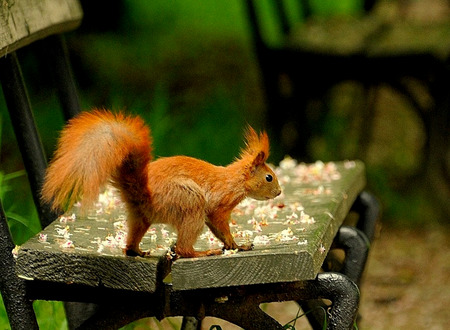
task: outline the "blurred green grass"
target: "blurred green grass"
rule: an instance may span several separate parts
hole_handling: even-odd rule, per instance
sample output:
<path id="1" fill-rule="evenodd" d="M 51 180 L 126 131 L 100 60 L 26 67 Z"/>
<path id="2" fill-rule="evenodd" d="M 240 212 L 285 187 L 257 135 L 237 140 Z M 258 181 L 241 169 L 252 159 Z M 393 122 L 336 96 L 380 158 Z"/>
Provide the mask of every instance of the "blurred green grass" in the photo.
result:
<path id="1" fill-rule="evenodd" d="M 111 25 L 109 15 L 97 15 L 78 30 L 66 36 L 84 109 L 103 107 L 140 114 L 151 127 L 154 140 L 154 153 L 156 157 L 183 154 L 201 158 L 223 166 L 233 160 L 242 145 L 242 131 L 247 122 L 260 130 L 265 124 L 265 106 L 258 68 L 253 51 L 242 1 L 238 0 L 220 1 L 181 0 L 171 1 L 127 1 L 121 2 L 121 14 L 112 30 L 101 27 Z M 437 214 L 420 187 L 405 188 L 404 182 L 420 161 L 420 143 L 416 142 L 412 148 L 405 148 L 406 140 L 391 144 L 383 141 L 384 136 L 379 136 L 368 159 L 369 186 L 384 203 L 384 221 L 391 224 L 424 225 Z M 311 156 L 324 160 L 332 160 L 350 158 L 357 154 L 358 143 L 357 130 L 360 124 L 355 119 L 356 109 L 341 104 L 346 101 L 343 96 L 338 104 L 330 102 L 332 109 L 324 120 L 322 129 L 310 143 Z M 31 56 L 24 52 L 20 54 L 26 79 L 43 83 L 28 86 L 37 122 L 47 155 L 52 155 L 58 133 L 63 124 L 57 99 Z M 1 182 L 0 191 L 15 242 L 19 244 L 38 231 L 39 227 L 26 176 L 22 175 Z M 2 96 L 0 94 L 0 110 L 2 134 L 0 173 L 4 177 L 23 169 Z M 357 13 L 363 3 L 357 0 L 323 1 L 316 0 L 312 2 L 314 12 L 323 15 L 339 13 Z M 61 304 L 36 302 L 36 307 L 44 329 L 52 329 L 53 314 L 58 314 L 57 330 L 65 327 Z M 270 44 L 280 43 L 280 34 L 271 13 L 272 7 L 264 0 L 260 6 L 266 23 L 264 29 Z M 420 138 L 421 129 L 412 113 L 403 111 L 404 115 Z M 283 155 L 273 144 L 272 162 L 277 163 Z M 6 327 L 4 310 L 0 307 L 0 328 Z M 352 104 L 355 91 L 350 90 L 348 103 Z M 288 0 L 288 6 L 294 7 L 295 0 Z"/>

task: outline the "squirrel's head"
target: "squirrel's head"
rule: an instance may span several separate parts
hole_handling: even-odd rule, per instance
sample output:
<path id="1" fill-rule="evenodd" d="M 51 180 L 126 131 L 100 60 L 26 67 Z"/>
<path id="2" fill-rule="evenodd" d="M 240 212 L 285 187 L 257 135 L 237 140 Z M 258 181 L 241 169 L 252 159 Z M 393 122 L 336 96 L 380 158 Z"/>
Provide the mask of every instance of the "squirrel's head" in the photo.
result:
<path id="1" fill-rule="evenodd" d="M 249 126 L 246 133 L 246 148 L 242 150 L 240 160 L 245 163 L 246 182 L 245 185 L 247 192 L 247 196 L 259 200 L 265 200 L 275 198 L 282 192 L 275 174 L 269 166 L 265 163 L 269 155 L 269 141 L 266 132 L 263 132 L 259 135 Z"/>

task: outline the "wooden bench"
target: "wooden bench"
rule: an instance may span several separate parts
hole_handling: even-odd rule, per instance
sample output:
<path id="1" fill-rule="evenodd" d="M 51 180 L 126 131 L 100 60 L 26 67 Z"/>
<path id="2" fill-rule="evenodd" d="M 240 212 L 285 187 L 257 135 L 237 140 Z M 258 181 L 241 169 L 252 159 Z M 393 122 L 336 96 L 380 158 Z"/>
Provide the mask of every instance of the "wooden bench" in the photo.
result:
<path id="1" fill-rule="evenodd" d="M 156 295 L 161 305 L 146 309 L 138 316 L 164 316 L 190 315 L 200 319 L 204 316 L 217 316 L 234 322 L 245 328 L 259 328 L 269 325 L 281 327 L 261 311 L 256 312 L 260 302 L 312 298 L 311 291 L 318 297 L 328 298 L 334 302 L 329 322 L 336 322 L 336 327 L 351 327 L 357 310 L 359 293 L 358 288 L 348 278 L 336 273 L 321 273 L 322 265 L 340 229 L 352 231 L 359 241 L 357 248 L 361 257 L 353 268 L 357 274 L 352 280 L 357 283 L 362 273 L 369 246 L 366 236 L 352 227 L 341 227 L 354 202 L 361 193 L 365 185 L 364 165 L 359 160 L 334 163 L 297 164 L 288 158 L 275 170 L 283 185 L 284 195 L 269 202 L 246 200 L 234 210 L 232 228 L 238 244 L 252 242 L 255 250 L 246 252 L 224 251 L 224 255 L 201 258 L 183 258 L 172 261 L 171 248 L 176 239 L 176 234 L 164 225 L 152 226 L 143 240 L 142 248 L 151 251 L 151 256 L 144 258 L 125 257 L 122 251 L 126 217 L 123 205 L 112 188 L 101 195 L 97 207 L 86 217 L 79 217 L 76 206 L 18 249 L 16 270 L 19 277 L 25 280 L 32 296 L 55 300 L 84 301 L 90 291 L 90 300 L 109 305 L 112 295 L 121 308 L 130 305 L 140 311 L 145 305 L 136 304 L 134 295 L 154 301 Z M 206 228 L 195 247 L 202 249 L 221 246 Z M 115 310 L 108 318 L 116 326 L 120 326 L 120 319 L 130 321 L 128 307 L 121 313 Z M 335 296 L 336 283 L 342 285 L 339 297 Z M 348 318 L 344 321 L 335 319 L 343 314 Z M 246 306 L 237 312 L 238 305 Z M 99 295 L 92 296 L 97 290 Z"/>
<path id="2" fill-rule="evenodd" d="M 248 252 L 225 251 L 223 256 L 202 258 L 182 258 L 170 263 L 170 249 L 176 240 L 176 234 L 166 225 L 153 225 L 143 240 L 142 249 L 151 251 L 151 258 L 126 258 L 123 254 L 126 219 L 125 207 L 112 189 L 103 194 L 96 210 L 89 217 L 79 217 L 76 207 L 62 216 L 20 248 L 17 261 L 17 271 L 19 278 L 76 284 L 134 291 L 155 292 L 159 278 L 164 278 L 170 271 L 174 290 L 187 290 L 257 284 L 311 280 L 318 274 L 333 240 L 354 201 L 365 185 L 364 166 L 359 162 L 337 163 L 334 175 L 343 178 L 328 181 L 313 179 L 307 183 L 301 182 L 302 178 L 296 175 L 293 170 L 278 170 L 282 180 L 289 180 L 284 186 L 284 198 L 278 198 L 270 202 L 259 202 L 248 199 L 237 207 L 233 215 L 236 224 L 232 225 L 233 234 L 238 244 L 253 242 L 255 249 Z M 221 247 L 214 235 L 206 228 L 196 247 L 203 250 Z M 305 165 L 306 172 L 325 172 L 321 165 Z M 352 168 L 346 168 L 344 164 L 351 164 Z"/>
<path id="3" fill-rule="evenodd" d="M 444 210 L 448 210 L 448 199 L 450 188 L 446 183 L 450 170 L 448 164 L 448 136 L 450 129 L 450 100 L 448 96 L 450 85 L 450 70 L 448 64 L 450 57 L 450 30 L 449 3 L 423 0 L 407 1 L 363 0 L 364 11 L 353 17 L 332 16 L 318 17 L 311 12 L 315 4 L 309 0 L 289 1 L 270 1 L 270 18 L 261 10 L 263 5 L 260 1 L 244 0 L 253 38 L 256 55 L 259 61 L 268 103 L 268 122 L 278 136 L 286 152 L 292 156 L 308 159 L 307 143 L 322 125 L 325 111 L 338 101 L 332 92 L 339 84 L 351 82 L 355 88 L 345 96 L 354 99 L 346 109 L 359 119 L 358 157 L 364 159 L 373 135 L 376 109 L 384 106 L 379 96 L 379 90 L 386 87 L 405 101 L 405 106 L 416 112 L 424 130 L 423 145 L 423 160 L 418 173 L 428 185 L 431 181 Z M 269 18 L 273 19 L 280 35 L 277 42 L 271 41 L 265 28 L 268 24 Z M 338 157 L 351 157 L 337 152 Z"/>
<path id="4" fill-rule="evenodd" d="M 46 48 L 65 116 L 69 118 L 79 111 L 79 104 L 61 38 L 50 36 L 75 28 L 80 22 L 82 14 L 78 1 L 71 0 L 24 1 L 5 2 L 1 9 L 0 80 L 44 230 L 16 250 L 8 229 L 7 220 L 0 204 L 0 289 L 12 328 L 36 329 L 37 325 L 31 302 L 38 299 L 83 303 L 65 305 L 70 328 L 116 328 L 142 317 L 155 316 L 159 318 L 178 315 L 185 316 L 182 327 L 186 329 L 198 327 L 203 316 L 216 316 L 230 321 L 247 329 L 282 328 L 277 322 L 261 311 L 258 304 L 272 301 L 297 300 L 304 310 L 314 309 L 308 316 L 313 328 L 322 328 L 326 315 L 328 329 L 351 329 L 357 312 L 359 292 L 357 285 L 363 271 L 375 221 L 378 215 L 378 207 L 372 196 L 363 191 L 365 183 L 364 165 L 358 161 L 323 164 L 299 165 L 288 159 L 282 162 L 277 173 L 285 188 L 283 197 L 269 203 L 243 202 L 234 213 L 233 229 L 238 241 L 251 241 L 255 246 L 254 251 L 242 252 L 226 251 L 223 256 L 173 260 L 168 249 L 176 240 L 169 228 L 158 226 L 150 230 L 143 242 L 143 248 L 153 250 L 149 258 L 124 257 L 121 250 L 121 241 L 126 225 L 122 205 L 111 190 L 101 196 L 98 208 L 84 218 L 79 216 L 76 209 L 62 217 L 49 211 L 47 206 L 41 204 L 39 197 L 46 161 L 33 118 L 31 108 L 15 51 L 41 38 L 40 48 Z M 329 251 L 335 248 L 344 249 L 346 257 L 335 269 Z M 344 225 L 344 220 L 351 209 L 360 215 L 356 225 Z M 209 233 L 199 239 L 197 248 L 216 243 Z M 333 302 L 330 308 L 316 299 L 325 298 Z"/>

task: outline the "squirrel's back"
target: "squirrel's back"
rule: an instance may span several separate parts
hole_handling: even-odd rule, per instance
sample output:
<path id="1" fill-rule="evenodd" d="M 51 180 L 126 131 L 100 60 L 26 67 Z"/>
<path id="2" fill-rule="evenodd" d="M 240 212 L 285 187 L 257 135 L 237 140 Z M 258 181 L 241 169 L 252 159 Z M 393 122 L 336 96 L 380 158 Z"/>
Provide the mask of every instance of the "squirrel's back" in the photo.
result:
<path id="1" fill-rule="evenodd" d="M 83 206 L 87 207 L 97 200 L 100 188 L 110 179 L 119 175 L 130 174 L 136 179 L 145 183 L 147 173 L 145 169 L 150 160 L 151 144 L 150 131 L 141 118 L 124 115 L 120 113 L 115 114 L 104 110 L 95 110 L 90 112 L 84 112 L 72 119 L 62 131 L 54 157 L 47 171 L 42 191 L 42 197 L 45 202 L 52 203 L 52 207 L 56 209 L 69 207 L 81 197 L 83 197 Z"/>

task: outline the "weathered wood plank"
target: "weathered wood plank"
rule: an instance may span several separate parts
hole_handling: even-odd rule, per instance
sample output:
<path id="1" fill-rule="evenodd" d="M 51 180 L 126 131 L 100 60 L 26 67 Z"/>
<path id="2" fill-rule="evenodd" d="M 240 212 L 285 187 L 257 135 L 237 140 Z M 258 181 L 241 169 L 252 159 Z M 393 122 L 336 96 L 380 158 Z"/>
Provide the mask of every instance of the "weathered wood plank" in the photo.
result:
<path id="1" fill-rule="evenodd" d="M 92 287 L 102 287 L 135 291 L 154 292 L 156 288 L 157 260 L 153 259 L 138 260 L 131 258 L 123 258 L 107 256 L 99 256 L 80 253 L 55 252 L 25 247 L 18 257 L 18 265 L 19 277 L 26 279 L 35 279 L 61 283 L 86 285 Z M 26 272 L 20 271 L 26 268 Z"/>
<path id="2" fill-rule="evenodd" d="M 145 238 L 143 248 L 154 250 L 152 257 L 142 258 L 124 257 L 122 250 L 126 233 L 125 228 L 125 218 L 123 206 L 116 198 L 113 191 L 102 194 L 96 208 L 88 217 L 77 216 L 77 206 L 71 211 L 75 213 L 69 213 L 55 221 L 44 230 L 21 247 L 18 253 L 16 268 L 19 276 L 23 278 L 32 280 L 36 279 L 61 283 L 71 283 L 99 287 L 136 291 L 154 292 L 157 284 L 158 275 L 158 265 L 166 259 L 167 247 L 157 248 L 165 242 L 161 234 L 159 240 L 150 243 L 150 236 Z"/>
<path id="3" fill-rule="evenodd" d="M 440 59 L 448 58 L 450 51 L 450 21 L 432 22 L 423 23 L 399 20 L 387 23 L 383 16 L 369 16 L 364 19 L 348 18 L 322 19 L 312 20 L 306 24 L 301 24 L 290 34 L 287 46 L 293 49 L 298 49 L 310 52 L 316 52 L 346 56 L 358 54 L 369 56 L 421 55 L 428 54 Z"/>
<path id="4" fill-rule="evenodd" d="M 8 53 L 25 46 L 39 39 L 41 39 L 53 34 L 66 32 L 75 28 L 80 24 L 83 15 L 81 6 L 77 0 L 3 0 L 0 9 L 0 57 Z"/>
<path id="5" fill-rule="evenodd" d="M 315 278 L 337 231 L 353 202 L 365 185 L 364 165 L 360 162 L 351 162 L 305 165 L 296 165 L 290 160 L 281 163 L 276 171 L 285 193 L 274 201 L 264 202 L 246 200 L 237 207 L 233 214 L 232 232 L 238 244 L 252 242 L 256 248 L 252 251 L 235 253 L 228 251 L 223 255 L 196 259 L 178 259 L 172 265 L 171 279 L 175 290 L 306 280 Z M 176 240 L 176 234 L 164 225 L 153 225 L 144 237 L 140 248 L 151 251 L 151 256 L 144 258 L 123 257 L 122 250 L 126 233 L 126 213 L 115 189 L 108 189 L 99 199 L 95 209 L 85 217 L 78 215 L 76 207 L 22 246 L 18 252 L 17 273 L 23 278 L 65 283 L 81 284 L 96 287 L 101 286 L 117 289 L 153 292 L 161 279 L 169 273 L 168 251 Z M 197 249 L 219 248 L 223 245 L 205 227 L 205 231 L 196 244 Z"/>
<path id="6" fill-rule="evenodd" d="M 330 178 L 317 173 L 318 179 L 304 177 L 304 173 L 314 174 L 322 165 L 303 171 L 298 166 L 294 168 L 277 169 L 279 180 L 283 182 L 285 195 L 272 202 L 249 202 L 238 207 L 235 217 L 238 225 L 232 229 L 238 243 L 253 242 L 255 246 L 253 251 L 205 258 L 179 259 L 172 264 L 172 281 L 175 290 L 231 286 L 247 284 L 259 284 L 313 279 L 317 275 L 339 227 L 342 223 L 354 201 L 365 185 L 364 165 L 360 162 L 351 163 L 338 163 Z M 211 245 L 201 238 L 197 244 L 197 248 L 206 249 Z"/>

